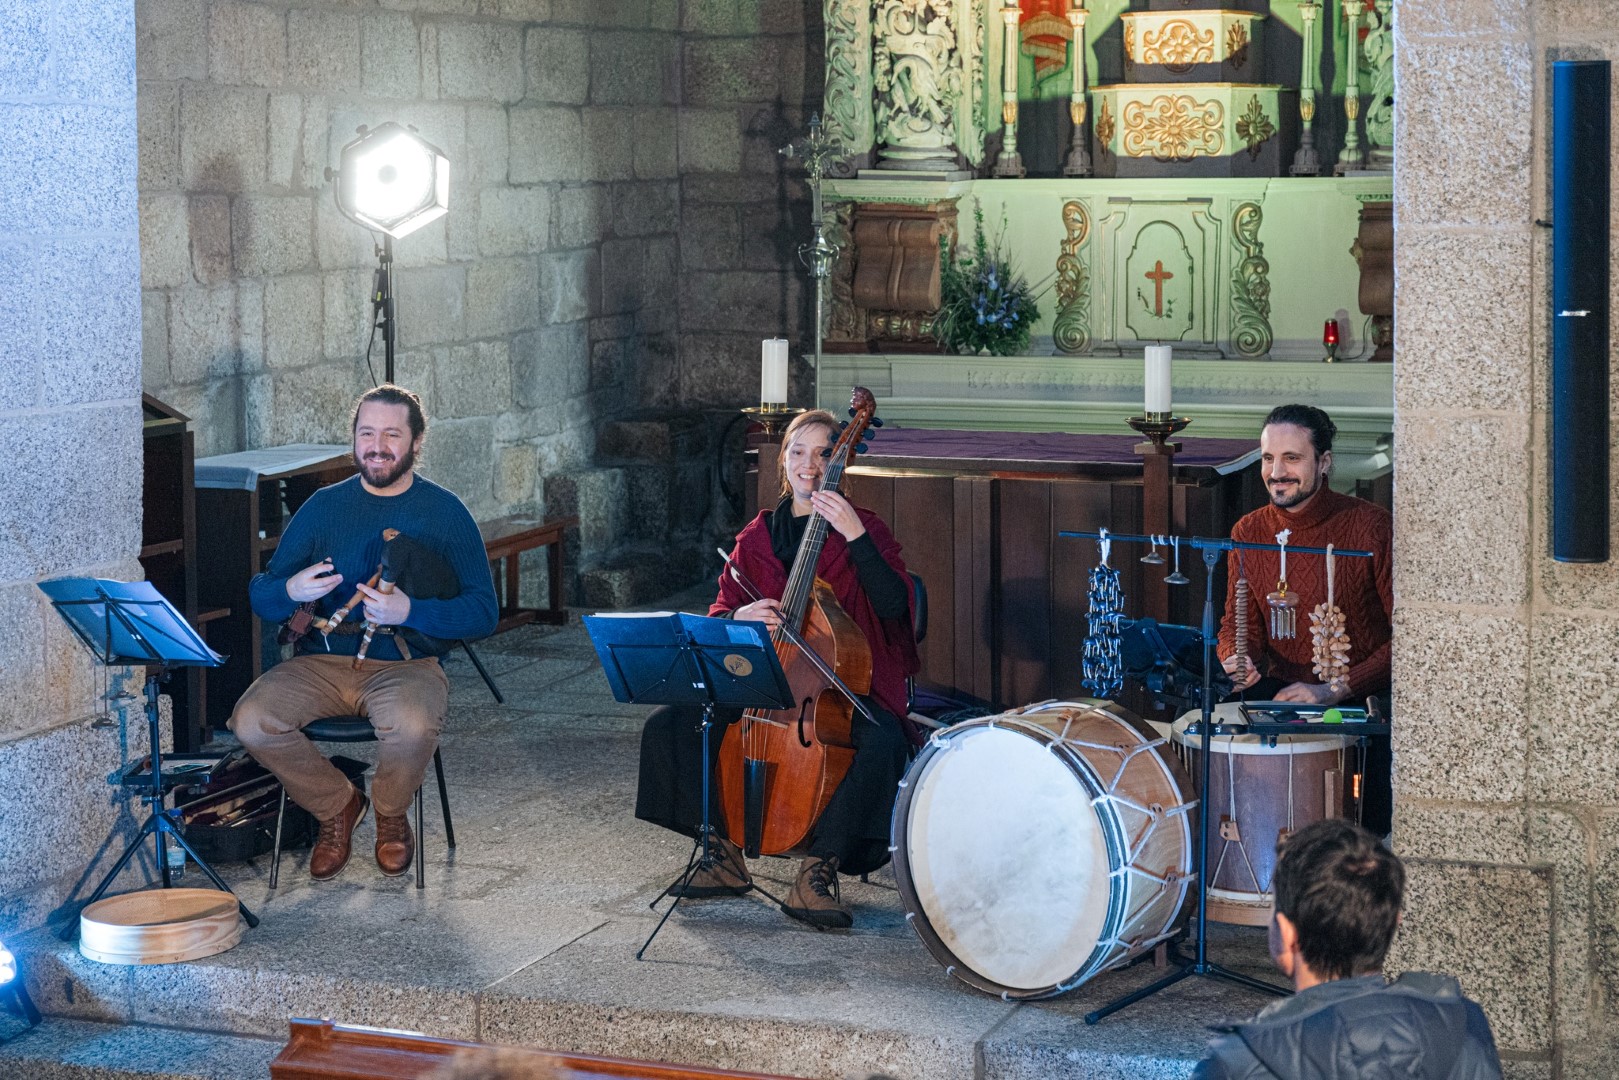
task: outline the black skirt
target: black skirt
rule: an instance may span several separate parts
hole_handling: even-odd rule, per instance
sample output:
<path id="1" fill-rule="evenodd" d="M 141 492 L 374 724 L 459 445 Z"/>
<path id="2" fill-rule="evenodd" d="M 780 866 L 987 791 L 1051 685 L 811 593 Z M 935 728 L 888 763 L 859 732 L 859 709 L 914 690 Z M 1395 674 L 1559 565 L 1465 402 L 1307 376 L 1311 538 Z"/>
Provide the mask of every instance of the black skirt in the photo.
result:
<path id="1" fill-rule="evenodd" d="M 897 718 L 867 698 L 877 723 L 873 724 L 856 714 L 851 729 L 856 752 L 852 763 L 817 824 L 808 851 L 819 858 L 836 857 L 841 872 L 856 875 L 873 871 L 887 862 L 892 812 L 898 787 L 908 765 L 910 745 Z M 702 709 L 670 705 L 653 711 L 643 730 L 635 817 L 695 838 L 701 825 L 702 746 L 701 737 Z M 739 710 L 716 710 L 714 727 L 710 733 L 710 822 L 718 827 L 723 821 L 712 777 L 725 730 L 742 716 Z"/>

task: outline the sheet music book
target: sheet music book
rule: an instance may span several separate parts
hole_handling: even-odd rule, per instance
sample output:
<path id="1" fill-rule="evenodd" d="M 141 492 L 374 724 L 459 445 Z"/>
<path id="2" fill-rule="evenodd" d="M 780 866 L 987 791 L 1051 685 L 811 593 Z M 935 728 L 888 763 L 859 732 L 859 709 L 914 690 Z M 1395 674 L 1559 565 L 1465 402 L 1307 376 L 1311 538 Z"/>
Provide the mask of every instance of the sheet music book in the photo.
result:
<path id="1" fill-rule="evenodd" d="M 148 581 L 127 582 L 88 578 L 61 578 L 40 582 L 39 587 L 51 600 L 75 632 L 105 663 L 161 662 L 176 666 L 219 666 L 226 658 L 210 649 L 193 628 Z M 109 601 L 114 601 L 118 612 L 109 614 Z"/>

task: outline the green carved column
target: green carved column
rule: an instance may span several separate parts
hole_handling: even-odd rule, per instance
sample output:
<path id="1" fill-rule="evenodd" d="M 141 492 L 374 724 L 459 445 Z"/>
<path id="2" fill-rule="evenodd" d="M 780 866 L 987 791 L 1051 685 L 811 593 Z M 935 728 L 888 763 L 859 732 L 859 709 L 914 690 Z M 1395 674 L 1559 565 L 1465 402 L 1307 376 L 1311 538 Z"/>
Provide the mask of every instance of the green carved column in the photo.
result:
<path id="1" fill-rule="evenodd" d="M 875 141 L 875 127 L 873 111 L 871 5 L 870 0 L 825 0 L 824 13 L 826 59 L 823 121 L 827 135 L 844 147 L 848 155 L 857 158 L 870 154 Z"/>
<path id="2" fill-rule="evenodd" d="M 1260 204 L 1251 201 L 1238 204 L 1232 214 L 1231 236 L 1236 251 L 1231 283 L 1232 322 L 1230 338 L 1232 354 L 1245 358 L 1262 357 L 1269 353 L 1274 338 L 1270 322 L 1270 300 L 1269 263 L 1264 256 L 1264 244 L 1258 239 L 1263 216 Z"/>
<path id="3" fill-rule="evenodd" d="M 1089 252 L 1087 246 L 1091 231 L 1091 216 L 1083 200 L 1073 199 L 1062 204 L 1062 219 L 1066 234 L 1061 246 L 1056 266 L 1057 275 L 1055 289 L 1058 305 L 1052 330 L 1055 348 L 1059 354 L 1080 355 L 1088 352 L 1091 345 Z"/>

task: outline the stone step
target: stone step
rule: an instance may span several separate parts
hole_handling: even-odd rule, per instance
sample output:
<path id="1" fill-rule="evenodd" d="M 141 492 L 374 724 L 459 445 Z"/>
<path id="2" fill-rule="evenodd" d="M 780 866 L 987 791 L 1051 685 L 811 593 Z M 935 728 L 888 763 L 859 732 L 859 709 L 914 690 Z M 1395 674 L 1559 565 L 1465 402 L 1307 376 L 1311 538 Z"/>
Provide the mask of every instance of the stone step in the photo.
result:
<path id="1" fill-rule="evenodd" d="M 133 1024 L 115 1024 L 47 1017 L 41 1025 L 0 1044 L 0 1076 L 22 1080 L 262 1080 L 269 1075 L 269 1063 L 285 1042 L 270 1039 Z"/>
<path id="2" fill-rule="evenodd" d="M 598 431 L 596 460 L 602 464 L 625 462 L 671 462 L 681 460 L 707 460 L 714 440 L 706 414 L 688 412 L 659 413 L 612 420 L 604 423 Z"/>
<path id="3" fill-rule="evenodd" d="M 688 585 L 704 577 L 712 560 L 707 557 L 711 547 L 695 541 L 678 545 L 641 543 L 622 547 L 602 562 L 582 570 L 580 574 L 585 606 L 610 610 L 643 605 L 668 595 L 672 589 Z"/>

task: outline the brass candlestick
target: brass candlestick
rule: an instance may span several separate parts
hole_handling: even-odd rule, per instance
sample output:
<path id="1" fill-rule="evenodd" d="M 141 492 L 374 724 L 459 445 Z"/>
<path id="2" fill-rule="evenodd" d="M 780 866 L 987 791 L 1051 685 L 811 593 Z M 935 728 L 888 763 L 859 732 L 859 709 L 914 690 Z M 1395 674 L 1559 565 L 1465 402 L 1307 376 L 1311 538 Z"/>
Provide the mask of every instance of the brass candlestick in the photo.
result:
<path id="1" fill-rule="evenodd" d="M 802 408 L 794 408 L 781 405 L 749 407 L 739 410 L 752 421 L 760 425 L 766 438 L 774 440 L 783 434 L 792 419 L 806 411 Z"/>
<path id="2" fill-rule="evenodd" d="M 1150 439 L 1155 448 L 1161 452 L 1165 447 L 1168 439 L 1191 423 L 1191 418 L 1183 416 L 1175 416 L 1169 413 L 1153 413 L 1142 415 L 1127 417 L 1126 421 L 1134 430 Z"/>

